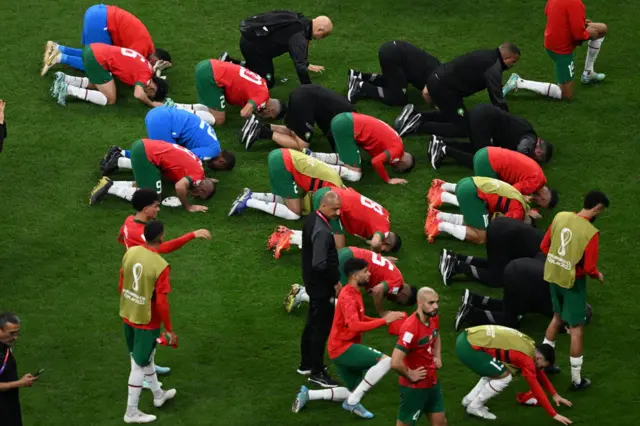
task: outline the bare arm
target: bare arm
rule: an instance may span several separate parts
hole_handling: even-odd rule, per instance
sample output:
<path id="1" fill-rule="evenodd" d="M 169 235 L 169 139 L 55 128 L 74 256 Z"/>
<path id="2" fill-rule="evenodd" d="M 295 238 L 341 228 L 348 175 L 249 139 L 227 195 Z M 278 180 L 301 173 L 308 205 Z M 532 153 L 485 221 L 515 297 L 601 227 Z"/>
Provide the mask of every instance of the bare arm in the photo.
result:
<path id="1" fill-rule="evenodd" d="M 190 184 L 189 180 L 187 178 L 183 178 L 178 181 L 175 185 L 176 196 L 178 197 L 181 202 L 183 207 L 187 210 L 189 210 L 191 206 L 188 199 L 188 191 Z"/>
<path id="2" fill-rule="evenodd" d="M 137 84 L 136 83 L 134 90 L 134 97 L 146 105 L 152 108 L 163 105 L 161 104 L 163 103 L 151 101 L 146 94 L 143 87 Z"/>
<path id="3" fill-rule="evenodd" d="M 377 284 L 372 291 L 372 297 L 377 311 L 380 316 L 384 316 L 385 312 L 384 306 L 385 286 L 385 282 Z"/>
<path id="4" fill-rule="evenodd" d="M 252 115 L 255 110 L 255 106 L 253 102 L 251 101 L 250 101 L 241 109 L 240 114 L 242 118 L 248 118 Z"/>

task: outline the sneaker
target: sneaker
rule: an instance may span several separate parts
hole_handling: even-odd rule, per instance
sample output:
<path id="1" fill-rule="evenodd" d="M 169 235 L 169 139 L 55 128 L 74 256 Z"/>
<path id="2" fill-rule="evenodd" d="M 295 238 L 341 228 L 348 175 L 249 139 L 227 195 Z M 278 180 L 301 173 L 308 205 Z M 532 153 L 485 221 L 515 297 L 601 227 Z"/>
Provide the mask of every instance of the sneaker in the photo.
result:
<path id="1" fill-rule="evenodd" d="M 64 82 L 65 74 L 62 72 L 56 72 L 54 75 L 54 81 L 50 89 L 50 93 L 53 98 L 57 99 L 61 90 L 62 86 Z"/>
<path id="2" fill-rule="evenodd" d="M 445 157 L 445 146 L 443 142 L 435 137 L 434 136 L 431 146 L 431 165 L 434 170 L 438 170 L 441 164 Z"/>
<path id="3" fill-rule="evenodd" d="M 576 384 L 577 383 L 573 382 L 572 383 L 570 390 L 575 391 L 579 391 L 584 390 L 591 386 L 591 380 L 583 377 L 580 383 Z"/>
<path id="4" fill-rule="evenodd" d="M 474 407 L 470 405 L 466 407 L 466 412 L 470 415 L 483 419 L 488 420 L 495 420 L 498 418 L 494 414 L 490 413 L 488 409 L 484 406 L 480 407 Z"/>
<path id="5" fill-rule="evenodd" d="M 430 208 L 438 208 L 443 204 L 441 195 L 444 191 L 441 186 L 446 182 L 444 180 L 438 179 L 433 179 L 430 188 L 428 192 L 428 202 Z"/>
<path id="6" fill-rule="evenodd" d="M 445 258 L 445 263 L 441 270 L 441 276 L 443 281 L 443 285 L 449 287 L 452 283 L 452 278 L 455 267 L 457 261 L 455 256 L 447 255 Z"/>
<path id="7" fill-rule="evenodd" d="M 404 136 L 414 132 L 418 128 L 421 121 L 421 113 L 413 113 L 414 108 L 412 104 L 405 106 L 400 116 L 396 120 L 396 124 L 398 120 L 402 121 L 403 115 L 408 106 L 411 114 L 407 116 L 402 125 L 403 126 L 399 128 L 398 133 L 400 136 Z"/>
<path id="8" fill-rule="evenodd" d="M 43 58 L 43 65 L 41 70 L 40 75 L 43 76 L 56 64 L 56 58 L 62 53 L 58 49 L 58 44 L 52 41 L 48 41 L 45 45 L 44 53 Z"/>
<path id="9" fill-rule="evenodd" d="M 296 369 L 297 374 L 299 374 L 303 376 L 310 376 L 312 372 L 313 371 L 309 368 L 308 368 L 301 365 Z"/>
<path id="10" fill-rule="evenodd" d="M 461 403 L 464 408 L 468 407 L 471 404 L 472 400 L 465 395 L 463 398 Z"/>
<path id="11" fill-rule="evenodd" d="M 258 140 L 260 132 L 260 126 L 261 124 L 257 116 L 254 113 L 245 123 L 241 131 L 241 136 L 240 143 L 245 146 L 245 150 L 249 151 L 254 143 Z"/>
<path id="12" fill-rule="evenodd" d="M 145 380 L 144 379 L 142 388 L 144 389 L 151 390 L 150 385 L 148 381 Z M 163 384 L 163 383 L 159 381 L 158 380 L 158 384 L 161 388 Z"/>
<path id="13" fill-rule="evenodd" d="M 539 406 L 539 403 L 537 399 L 532 391 L 526 391 L 528 392 L 523 392 L 517 393 L 516 398 L 517 402 L 523 405 L 528 406 Z"/>
<path id="14" fill-rule="evenodd" d="M 120 149 L 117 147 L 111 147 L 109 153 L 111 154 L 107 160 L 103 165 L 101 160 L 101 168 L 100 166 L 102 176 L 108 176 L 118 171 L 119 170 L 118 161 L 123 156 Z"/>
<path id="15" fill-rule="evenodd" d="M 460 303 L 461 305 L 470 304 L 471 304 L 472 299 L 473 295 L 470 291 L 469 289 L 465 289 L 462 293 Z"/>
<path id="16" fill-rule="evenodd" d="M 286 312 L 289 313 L 294 309 L 300 306 L 299 298 L 297 297 L 303 287 L 296 283 L 297 284 L 292 284 L 290 289 L 287 295 L 284 300 L 284 307 Z M 310 369 L 309 372 L 310 375 Z"/>
<path id="17" fill-rule="evenodd" d="M 308 394 L 309 390 L 306 386 L 301 386 L 300 390 L 297 395 L 292 405 L 292 412 L 297 413 L 304 408 L 304 407 L 309 400 L 309 396 Z"/>
<path id="18" fill-rule="evenodd" d="M 328 371 L 324 371 L 318 374 L 311 375 L 308 380 L 309 382 L 317 385 L 324 388 L 334 388 L 338 386 L 338 383 L 326 372 Z"/>
<path id="19" fill-rule="evenodd" d="M 113 185 L 113 181 L 107 177 L 102 177 L 98 183 L 92 190 L 90 194 L 90 205 L 94 205 L 103 198 L 107 195 L 108 191 L 111 187 Z"/>
<path id="20" fill-rule="evenodd" d="M 445 248 L 441 251 L 439 258 L 439 268 L 440 274 L 442 274 L 445 268 L 446 264 L 446 260 L 448 256 L 452 256 L 455 257 L 455 253 Z"/>
<path id="21" fill-rule="evenodd" d="M 171 369 L 172 368 L 160 366 L 159 365 L 155 365 L 154 367 L 157 375 L 166 375 L 170 373 Z"/>
<path id="22" fill-rule="evenodd" d="M 430 158 L 433 151 L 433 147 L 435 142 L 437 141 L 437 137 L 434 135 L 433 134 L 429 140 L 427 148 L 427 157 Z"/>
<path id="23" fill-rule="evenodd" d="M 466 320 L 471 311 L 472 307 L 466 299 L 465 299 L 459 308 L 456 314 L 454 326 L 456 332 L 458 332 Z M 467 296 L 468 294 L 466 289 L 464 295 Z"/>
<path id="24" fill-rule="evenodd" d="M 154 398 L 153 401 L 153 405 L 158 408 L 162 406 L 169 400 L 173 399 L 177 393 L 176 389 L 171 389 L 169 390 L 163 391 L 163 395 L 159 398 Z"/>
<path id="25" fill-rule="evenodd" d="M 274 258 L 278 260 L 281 254 L 281 251 L 288 251 L 290 247 L 290 238 L 292 234 L 293 236 L 293 231 L 286 228 L 283 232 L 281 232 L 278 238 L 274 251 Z"/>
<path id="26" fill-rule="evenodd" d="M 597 73 L 593 71 L 584 71 L 582 74 L 581 78 L 581 82 L 584 84 L 588 84 L 596 82 L 600 82 L 604 80 L 606 76 L 606 74 L 602 73 Z"/>
<path id="27" fill-rule="evenodd" d="M 224 51 L 225 52 L 222 52 L 218 58 L 219 61 L 227 62 L 229 58 L 229 56 L 228 52 Z"/>
<path id="28" fill-rule="evenodd" d="M 129 414 L 128 413 L 124 415 L 124 422 L 129 424 L 133 424 L 150 423 L 156 420 L 157 416 L 144 413 L 138 410 L 135 413 Z"/>
<path id="29" fill-rule="evenodd" d="M 57 104 L 61 106 L 65 106 L 66 104 L 67 93 L 68 85 L 67 83 L 63 81 L 58 83 L 58 87 L 57 88 L 55 87 L 56 83 L 54 80 L 53 86 L 51 90 L 57 92 Z"/>
<path id="30" fill-rule="evenodd" d="M 519 90 L 517 84 L 520 79 L 520 78 L 519 74 L 513 73 L 509 78 L 503 87 L 502 90 L 503 97 L 506 97 L 510 92 Z"/>
<path id="31" fill-rule="evenodd" d="M 555 365 L 550 365 L 544 368 L 545 375 L 552 375 L 559 374 L 561 373 L 561 369 L 559 366 Z"/>
<path id="32" fill-rule="evenodd" d="M 351 74 L 354 70 L 349 70 L 349 79 L 348 83 L 347 100 L 354 105 L 361 92 L 361 87 L 362 89 L 363 82 L 354 76 L 352 78 Z"/>
<path id="33" fill-rule="evenodd" d="M 344 400 L 342 406 L 343 409 L 360 417 L 366 419 L 370 419 L 374 417 L 373 413 L 369 412 L 361 403 L 359 403 L 352 405 L 348 404 L 348 400 Z"/>
<path id="34" fill-rule="evenodd" d="M 247 206 L 247 201 L 251 198 L 252 192 L 249 188 L 244 188 L 243 192 L 239 195 L 233 203 L 231 208 L 228 214 L 228 216 L 238 215 L 242 213 Z"/>
<path id="35" fill-rule="evenodd" d="M 99 166 L 101 170 L 103 169 L 108 162 L 111 157 L 111 156 L 119 154 L 121 155 L 122 150 L 120 147 L 116 146 L 111 146 L 107 152 L 102 158 L 100 161 L 100 165 Z"/>

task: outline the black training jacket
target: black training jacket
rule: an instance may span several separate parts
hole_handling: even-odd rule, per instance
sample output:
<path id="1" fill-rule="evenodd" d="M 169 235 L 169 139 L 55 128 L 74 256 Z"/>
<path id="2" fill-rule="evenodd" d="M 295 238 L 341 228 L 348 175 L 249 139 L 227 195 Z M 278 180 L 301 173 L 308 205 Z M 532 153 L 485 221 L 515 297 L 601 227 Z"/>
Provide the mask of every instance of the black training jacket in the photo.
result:
<path id="1" fill-rule="evenodd" d="M 332 230 L 327 220 L 318 210 L 309 214 L 306 218 L 302 233 L 302 277 L 308 294 L 315 298 L 330 298 L 335 296 L 335 285 L 339 282 L 340 276 L 338 255 Z"/>
<path id="2" fill-rule="evenodd" d="M 521 139 L 526 135 L 530 135 L 537 140 L 537 135 L 531 124 L 524 118 L 489 104 L 477 104 L 469 110 L 469 116 L 472 123 L 482 123 L 478 126 L 482 129 L 488 129 L 489 135 L 492 139 L 492 145 L 516 151 Z M 476 125 L 471 125 L 471 136 L 473 139 Z"/>

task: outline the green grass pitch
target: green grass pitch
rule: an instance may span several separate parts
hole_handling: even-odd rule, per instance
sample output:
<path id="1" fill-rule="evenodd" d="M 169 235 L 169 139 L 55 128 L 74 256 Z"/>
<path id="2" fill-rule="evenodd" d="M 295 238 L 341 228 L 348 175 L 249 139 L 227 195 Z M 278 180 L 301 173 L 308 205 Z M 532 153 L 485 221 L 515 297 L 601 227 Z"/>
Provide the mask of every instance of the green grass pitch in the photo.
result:
<path id="1" fill-rule="evenodd" d="M 42 50 L 47 39 L 78 47 L 83 13 L 93 3 L 87 0 L 35 1 L 1 1 L 0 98 L 7 100 L 8 139 L 0 159 L 0 308 L 16 311 L 23 319 L 23 335 L 15 350 L 21 374 L 46 368 L 35 387 L 21 391 L 25 425 L 121 425 L 126 402 L 129 365 L 118 314 L 117 277 L 123 250 L 116 241 L 118 229 L 132 208 L 114 197 L 95 207 L 88 206 L 88 193 L 99 177 L 98 161 L 110 145 L 126 146 L 144 135 L 145 107 L 133 98 L 130 89 L 120 86 L 118 104 L 104 108 L 73 100 L 63 109 L 48 95 L 53 73 L 39 78 Z M 226 218 L 231 200 L 245 187 L 268 190 L 266 155 L 274 145 L 260 141 L 249 154 L 236 143 L 240 109 L 229 107 L 227 124 L 216 130 L 225 148 L 238 152 L 237 169 L 216 175 L 222 182 L 205 215 L 164 208 L 160 214 L 171 238 L 201 227 L 213 230 L 214 242 L 196 241 L 166 257 L 172 266 L 172 319 L 182 342 L 177 350 L 159 348 L 156 362 L 174 369 L 162 382 L 179 390 L 176 399 L 162 410 L 153 409 L 149 393 L 143 393 L 140 409 L 159 415 L 159 425 L 347 425 L 360 422 L 335 404 L 317 401 L 295 416 L 289 409 L 297 389 L 304 381 L 295 372 L 306 307 L 287 316 L 280 303 L 290 284 L 300 281 L 299 256 L 294 249 L 276 262 L 264 248 L 265 238 L 282 221 L 252 210 L 241 217 Z M 638 394 L 637 291 L 634 272 L 639 235 L 635 224 L 640 203 L 638 161 L 638 88 L 636 32 L 640 13 L 635 1 L 587 0 L 588 18 L 610 25 L 596 68 L 608 77 L 599 87 L 584 87 L 577 81 L 573 103 L 555 102 L 522 91 L 507 98 L 512 111 L 529 119 L 541 135 L 555 143 L 558 151 L 546 171 L 550 183 L 561 190 L 560 209 L 578 210 L 584 193 L 593 188 L 603 189 L 611 198 L 611 210 L 596 223 L 602 231 L 600 266 L 607 280 L 604 286 L 590 280 L 589 298 L 594 307 L 594 321 L 586 330 L 584 372 L 595 385 L 583 394 L 569 394 L 568 339 L 563 335 L 558 342 L 558 360 L 564 371 L 552 380 L 561 394 L 574 402 L 573 408 L 559 410 L 579 425 L 634 424 Z M 314 82 L 344 93 L 347 68 L 378 71 L 377 49 L 383 42 L 397 38 L 414 42 L 445 61 L 470 50 L 493 47 L 506 40 L 517 43 L 524 54 L 514 70 L 529 79 L 553 81 L 553 65 L 543 50 L 544 1 L 474 0 L 412 2 L 321 0 L 314 2 L 129 0 L 118 5 L 136 14 L 147 25 L 157 46 L 171 50 L 175 65 L 169 72 L 170 96 L 178 102 L 195 102 L 194 66 L 200 60 L 217 56 L 223 49 L 238 56 L 238 23 L 247 15 L 284 7 L 311 15 L 328 14 L 336 27 L 331 37 L 311 44 L 310 62 L 326 66 L 326 73 L 312 76 Z M 424 239 L 425 193 L 435 173 L 427 164 L 424 138 L 406 138 L 407 149 L 419 159 L 407 186 L 384 186 L 368 164 L 357 189 L 385 206 L 404 241 L 399 266 L 410 284 L 432 286 L 440 292 L 444 368 L 440 372 L 449 425 L 480 424 L 465 415 L 459 401 L 478 379 L 455 358 L 452 321 L 464 283 L 444 289 L 437 274 L 437 254 L 443 246 L 480 254 L 483 250 L 442 237 L 432 246 Z M 521 378 L 490 404 L 499 425 L 535 426 L 554 423 L 542 409 L 516 406 L 515 393 L 527 387 Z M 390 372 L 363 402 L 377 417 L 367 425 L 394 425 L 399 398 L 396 375 Z M 283 99 L 299 83 L 288 56 L 276 60 L 278 83 L 272 94 Z M 400 110 L 364 100 L 358 110 L 391 122 Z M 365 343 L 390 354 L 395 340 L 382 329 L 365 335 Z M 543 337 L 547 319 L 533 316 L 525 320 L 523 330 L 538 340 Z M 458 166 L 445 166 L 437 176 L 454 181 L 469 173 Z M 576 74 L 583 70 L 584 46 L 577 51 Z M 489 100 L 483 92 L 466 101 L 468 106 Z M 321 136 L 313 144 L 319 152 L 329 146 Z M 422 109 L 419 92 L 410 95 Z M 546 226 L 552 216 L 548 212 L 541 225 Z"/>

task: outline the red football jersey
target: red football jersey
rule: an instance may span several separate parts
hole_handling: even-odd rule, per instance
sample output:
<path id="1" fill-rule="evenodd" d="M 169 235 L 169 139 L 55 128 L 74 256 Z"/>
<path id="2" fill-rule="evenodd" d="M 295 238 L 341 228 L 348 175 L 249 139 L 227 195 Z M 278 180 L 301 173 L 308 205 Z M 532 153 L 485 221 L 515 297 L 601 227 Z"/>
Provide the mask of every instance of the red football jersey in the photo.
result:
<path id="1" fill-rule="evenodd" d="M 189 179 L 192 185 L 196 185 L 205 178 L 205 172 L 199 159 L 190 151 L 179 145 L 156 140 L 146 139 L 142 139 L 147 157 L 151 163 L 158 167 L 164 175 L 170 179 L 174 183 L 185 177 Z"/>
<path id="2" fill-rule="evenodd" d="M 398 294 L 404 283 L 404 278 L 397 266 L 379 254 L 372 251 L 356 247 L 349 247 L 355 258 L 363 259 L 367 262 L 370 275 L 368 290 L 370 290 L 377 285 L 385 282 L 388 294 Z"/>
<path id="3" fill-rule="evenodd" d="M 405 152 L 402 140 L 395 130 L 386 123 L 374 117 L 368 115 L 357 113 L 351 113 L 353 118 L 354 128 L 354 136 L 356 143 L 372 157 L 372 163 L 377 173 L 386 181 L 390 180 L 384 168 L 384 163 L 395 164 L 401 159 Z"/>
<path id="4" fill-rule="evenodd" d="M 151 64 L 139 53 L 131 49 L 99 43 L 93 43 L 90 46 L 98 63 L 106 70 L 112 73 L 117 79 L 130 86 L 139 85 L 146 86 L 152 78 L 153 72 Z"/>
<path id="5" fill-rule="evenodd" d="M 143 57 L 148 58 L 155 50 L 151 36 L 145 25 L 134 15 L 116 6 L 111 5 L 107 5 L 107 29 L 112 39 L 113 45 L 130 49 L 140 53 Z"/>
<path id="6" fill-rule="evenodd" d="M 144 237 L 144 230 L 146 223 L 141 221 L 135 220 L 135 216 L 131 215 L 126 218 L 120 229 L 118 240 L 120 243 L 124 245 L 127 250 L 132 247 L 146 244 Z"/>
<path id="7" fill-rule="evenodd" d="M 263 109 L 269 98 L 269 91 L 267 85 L 266 80 L 257 74 L 245 68 L 233 63 L 211 59 L 211 64 L 214 78 L 218 86 L 223 87 L 226 102 L 232 105 L 243 106 L 252 101 L 256 110 Z"/>
<path id="8" fill-rule="evenodd" d="M 366 239 L 370 238 L 376 233 L 380 233 L 386 237 L 390 231 L 390 225 L 389 212 L 379 204 L 372 200 L 360 194 L 351 188 L 333 188 L 332 191 L 337 192 L 341 199 L 342 205 L 340 212 L 340 220 L 346 231 L 350 234 Z"/>
<path id="9" fill-rule="evenodd" d="M 479 198 L 484 201 L 491 216 L 497 213 L 518 220 L 524 220 L 525 216 L 525 211 L 521 203 L 516 200 L 502 197 L 496 194 L 490 194 L 482 192 L 479 188 L 477 192 Z"/>
<path id="10" fill-rule="evenodd" d="M 546 184 L 546 178 L 540 165 L 533 159 L 519 152 L 497 147 L 486 147 L 490 164 L 492 168 L 498 175 L 498 179 L 511 185 L 524 195 L 528 195 L 537 191 Z"/>
<path id="11" fill-rule="evenodd" d="M 434 345 L 439 333 L 439 316 L 429 317 L 429 324 L 424 324 L 416 312 L 415 312 L 405 320 L 400 332 L 395 347 L 405 353 L 404 364 L 407 369 L 415 370 L 420 367 L 424 367 L 428 374 L 420 381 L 414 383 L 400 375 L 399 382 L 401 386 L 413 388 L 430 388 L 437 384 L 437 378 L 436 367 L 434 362 L 433 351 Z"/>
<path id="12" fill-rule="evenodd" d="M 308 176 L 301 173 L 296 169 L 293 163 L 289 149 L 281 148 L 283 160 L 286 170 L 291 173 L 297 186 L 306 192 L 316 191 L 324 187 L 336 187 L 333 183 Z"/>
<path id="13" fill-rule="evenodd" d="M 578 43 L 589 39 L 589 35 L 586 29 L 586 13 L 584 3 L 580 0 L 548 0 L 545 9 L 545 14 L 547 17 L 547 21 L 544 33 L 544 44 L 545 48 L 559 54 L 570 54 Z"/>

